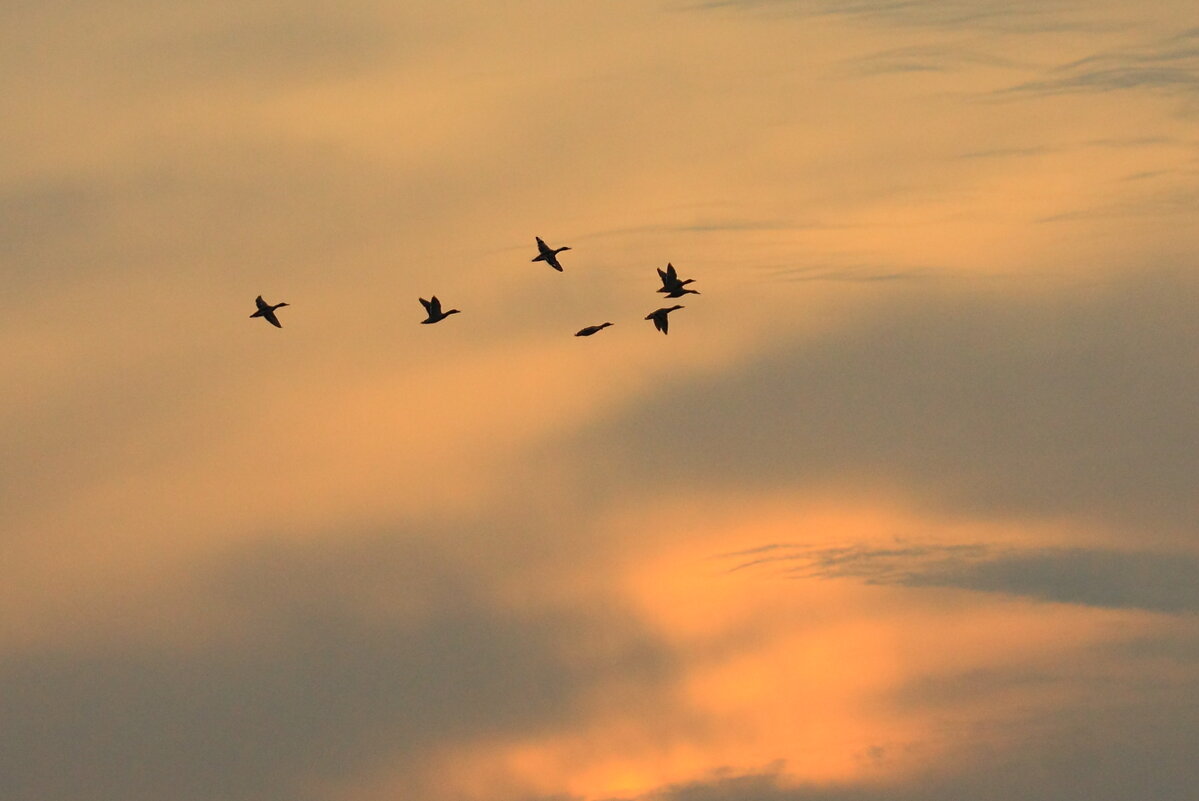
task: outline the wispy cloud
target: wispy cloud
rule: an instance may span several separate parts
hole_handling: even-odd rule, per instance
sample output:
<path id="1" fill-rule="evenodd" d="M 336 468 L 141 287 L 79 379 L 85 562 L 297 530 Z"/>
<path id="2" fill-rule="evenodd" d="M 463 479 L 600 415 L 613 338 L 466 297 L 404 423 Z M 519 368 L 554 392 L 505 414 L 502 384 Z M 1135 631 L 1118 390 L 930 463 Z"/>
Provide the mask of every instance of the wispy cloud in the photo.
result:
<path id="1" fill-rule="evenodd" d="M 746 10 L 761 10 L 810 16 L 844 16 L 878 20 L 892 24 L 944 28 L 987 28 L 1028 31 L 1062 30 L 1077 27 L 1083 23 L 1064 13 L 1073 10 L 1067 4 L 1053 2 L 1041 3 L 1018 0 L 852 0 L 844 3 L 832 0 L 708 0 L 690 6 L 696 9 L 732 8 Z"/>
<path id="2" fill-rule="evenodd" d="M 1172 36 L 1137 47 L 1101 52 L 1060 66 L 1048 71 L 1040 78 L 1000 90 L 999 95 L 1026 94 L 1046 95 L 1087 92 L 1106 92 L 1142 89 L 1174 94 L 1192 95 L 1199 92 L 1199 28 L 1193 28 Z"/>
<path id="3" fill-rule="evenodd" d="M 1018 549 L 987 544 L 917 545 L 898 543 L 891 547 L 857 545 L 811 548 L 798 545 L 775 545 L 754 553 L 728 555 L 726 559 L 735 563 L 729 572 L 772 568 L 791 578 L 856 578 L 868 583 L 914 587 L 948 587 L 1029 597 L 1040 600 L 1109 608 L 1133 608 L 1165 612 L 1199 612 L 1199 587 L 1192 578 L 1199 572 L 1199 559 L 1191 554 L 1073 548 Z"/>
<path id="4" fill-rule="evenodd" d="M 1013 60 L 958 46 L 944 45 L 919 45 L 890 49 L 854 58 L 844 62 L 844 69 L 849 75 L 866 76 L 927 72 L 946 72 L 957 71 L 973 67 L 1010 68 L 1018 65 Z"/>

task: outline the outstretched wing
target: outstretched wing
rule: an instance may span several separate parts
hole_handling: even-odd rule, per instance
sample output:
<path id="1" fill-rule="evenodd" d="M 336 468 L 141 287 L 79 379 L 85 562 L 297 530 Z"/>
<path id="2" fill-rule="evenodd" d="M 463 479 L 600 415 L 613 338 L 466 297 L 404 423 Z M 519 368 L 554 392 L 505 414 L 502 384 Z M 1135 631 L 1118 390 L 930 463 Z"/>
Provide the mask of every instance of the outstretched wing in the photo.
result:
<path id="1" fill-rule="evenodd" d="M 419 301 L 426 311 L 426 313 L 431 313 L 432 307 L 431 302 L 423 298 L 419 298 Z"/>
<path id="2" fill-rule="evenodd" d="M 262 309 L 262 316 L 273 325 L 278 328 L 282 328 L 281 324 L 277 318 L 274 310 L 269 308 Z"/>
<path id="3" fill-rule="evenodd" d="M 255 303 L 257 307 L 260 311 L 265 312 L 269 310 L 269 304 L 266 303 L 260 294 L 256 299 Z"/>
<path id="4" fill-rule="evenodd" d="M 436 296 L 432 296 L 429 302 L 429 313 L 433 316 L 441 316 L 442 308 L 441 302 L 439 300 Z"/>

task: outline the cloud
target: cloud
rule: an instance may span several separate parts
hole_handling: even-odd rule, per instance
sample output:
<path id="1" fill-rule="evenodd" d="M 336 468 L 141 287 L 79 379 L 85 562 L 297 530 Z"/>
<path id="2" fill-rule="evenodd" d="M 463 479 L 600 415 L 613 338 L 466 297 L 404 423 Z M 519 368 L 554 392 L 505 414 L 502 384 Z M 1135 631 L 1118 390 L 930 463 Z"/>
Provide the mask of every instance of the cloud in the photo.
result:
<path id="1" fill-rule="evenodd" d="M 667 494 L 675 487 L 802 491 L 830 485 L 902 489 L 918 501 L 958 513 L 1005 517 L 1069 516 L 1112 525 L 1128 525 L 1164 537 L 1193 531 L 1199 508 L 1190 478 L 1199 468 L 1199 433 L 1191 423 L 1199 379 L 1187 366 L 1199 346 L 1199 329 L 1190 310 L 1199 302 L 1199 286 L 1190 278 L 1159 271 L 1113 281 L 1102 289 L 1071 287 L 1040 301 L 993 300 L 965 288 L 893 292 L 869 313 L 822 337 L 790 342 L 727 371 L 662 387 L 655 395 L 582 433 L 585 454 L 598 466 L 594 480 L 600 486 L 648 484 Z"/>
<path id="2" fill-rule="evenodd" d="M 947 587 L 1028 597 L 1040 600 L 1110 608 L 1131 608 L 1169 613 L 1199 612 L 1199 590 L 1193 578 L 1199 571 L 1199 558 L 1187 553 L 1128 552 L 1079 548 L 1011 549 L 984 544 L 912 545 L 897 543 L 894 547 L 848 546 L 826 548 L 780 545 L 728 557 L 737 563 L 730 569 L 777 568 L 790 578 L 857 578 L 869 583 L 915 587 Z"/>
<path id="3" fill-rule="evenodd" d="M 1009 68 L 1016 65 L 1011 60 L 960 47 L 944 45 L 916 45 L 885 50 L 845 61 L 845 66 L 851 75 L 871 76 L 919 72 L 948 72 L 974 67 Z"/>
<path id="4" fill-rule="evenodd" d="M 543 732 L 569 725 L 584 712 L 586 695 L 608 685 L 652 685 L 671 673 L 670 656 L 611 606 L 602 610 L 559 608 L 522 611 L 501 607 L 489 597 L 485 579 L 436 552 L 432 545 L 402 545 L 402 531 L 336 549 L 273 545 L 239 549 L 206 579 L 189 584 L 176 630 L 186 633 L 199 613 L 215 633 L 187 645 L 169 646 L 110 636 L 83 643 L 0 657 L 0 795 L 13 801 L 86 798 L 90 801 L 157 799 L 296 799 L 385 763 L 407 765 L 412 776 L 421 775 L 421 759 L 449 742 Z M 604 660 L 580 658 L 592 635 L 605 643 Z"/>
<path id="5" fill-rule="evenodd" d="M 691 6 L 698 9 L 736 8 L 746 10 L 768 10 L 807 16 L 836 15 L 876 20 L 898 25 L 943 28 L 979 28 L 1027 31 L 1059 30 L 1077 27 L 1078 23 L 1067 20 L 1063 15 L 1064 4 L 1003 0 L 853 0 L 846 2 L 831 0 L 711 0 Z"/>
<path id="6" fill-rule="evenodd" d="M 1199 773 L 1187 751 L 1199 746 L 1199 729 L 1191 710 L 1158 706 L 1134 710 L 1106 707 L 1082 714 L 1061 729 L 1042 735 L 1016 749 L 976 755 L 980 763 L 968 772 L 919 776 L 899 784 L 866 784 L 843 786 L 795 786 L 779 771 L 720 777 L 669 787 L 641 796 L 635 801 L 957 801 L 966 797 L 975 801 L 1085 801 L 1135 801 L 1142 798 L 1181 801 L 1191 798 Z"/>
<path id="7" fill-rule="evenodd" d="M 1026 94 L 1049 95 L 1084 92 L 1105 92 L 1146 89 L 1168 93 L 1192 95 L 1199 91 L 1199 27 L 1138 47 L 1098 53 L 1060 66 L 1046 73 L 1044 77 L 1002 90 L 998 94 Z"/>

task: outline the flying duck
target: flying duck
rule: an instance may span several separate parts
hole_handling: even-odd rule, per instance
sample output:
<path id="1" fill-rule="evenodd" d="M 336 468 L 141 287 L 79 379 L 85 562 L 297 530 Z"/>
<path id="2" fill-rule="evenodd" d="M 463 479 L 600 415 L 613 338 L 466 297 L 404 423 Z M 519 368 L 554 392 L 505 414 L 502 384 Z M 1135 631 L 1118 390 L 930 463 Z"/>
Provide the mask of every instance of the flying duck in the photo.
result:
<path id="1" fill-rule="evenodd" d="M 557 254 L 571 248 L 566 246 L 555 249 L 551 249 L 540 237 L 536 237 L 539 255 L 531 260 L 534 262 L 541 260 L 545 261 L 554 269 L 561 272 L 563 269 L 558 260 Z"/>
<path id="2" fill-rule="evenodd" d="M 673 293 L 677 291 L 688 284 L 693 283 L 695 279 L 679 280 L 675 267 L 669 262 L 665 271 L 658 267 L 657 272 L 662 282 L 663 286 L 656 291 L 663 293 Z M 672 294 L 668 297 L 680 297 L 682 294 Z"/>
<path id="3" fill-rule="evenodd" d="M 276 308 L 277 309 L 290 304 L 283 302 L 273 305 L 266 303 L 261 295 L 256 298 L 257 311 L 250 316 L 251 318 L 258 317 L 263 317 L 270 323 L 278 328 L 282 327 L 275 313 Z"/>
<path id="4" fill-rule="evenodd" d="M 451 309 L 443 312 L 441 303 L 436 296 L 432 296 L 430 300 L 419 298 L 420 302 L 427 312 L 427 319 L 421 321 L 421 324 L 431 324 L 436 323 L 455 313 L 460 313 L 459 309 Z"/>
<path id="5" fill-rule="evenodd" d="M 655 328 L 663 333 L 664 335 L 668 333 L 668 313 L 685 307 L 681 305 L 675 305 L 671 307 L 660 308 L 646 316 L 644 319 L 653 321 Z"/>
<path id="6" fill-rule="evenodd" d="M 590 336 L 600 331 L 606 327 L 613 325 L 610 321 L 597 325 L 588 326 L 575 333 L 575 337 L 583 337 Z"/>

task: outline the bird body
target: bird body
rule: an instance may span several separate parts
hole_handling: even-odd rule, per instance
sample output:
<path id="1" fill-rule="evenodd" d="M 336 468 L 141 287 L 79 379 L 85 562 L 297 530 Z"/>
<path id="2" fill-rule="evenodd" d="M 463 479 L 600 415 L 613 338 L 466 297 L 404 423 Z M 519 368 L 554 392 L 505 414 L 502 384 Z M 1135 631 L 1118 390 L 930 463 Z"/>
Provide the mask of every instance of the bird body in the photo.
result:
<path id="1" fill-rule="evenodd" d="M 251 318 L 262 317 L 277 328 L 282 327 L 275 313 L 276 308 L 277 309 L 290 304 L 283 302 L 272 305 L 265 302 L 261 295 L 256 298 L 257 311 L 250 316 Z"/>
<path id="2" fill-rule="evenodd" d="M 600 331 L 604 328 L 613 325 L 610 321 L 597 325 L 588 326 L 575 333 L 575 337 L 583 337 L 590 336 Z"/>
<path id="3" fill-rule="evenodd" d="M 657 292 L 664 293 L 669 293 L 675 291 L 689 284 L 693 283 L 696 279 L 687 279 L 680 281 L 678 281 L 670 286 L 664 286 L 656 290 Z M 696 291 L 692 290 L 690 291 L 694 292 Z"/>
<path id="4" fill-rule="evenodd" d="M 659 308 L 645 317 L 644 319 L 653 321 L 655 328 L 663 333 L 664 335 L 668 333 L 668 313 L 685 307 L 681 305 L 675 305 L 670 307 Z"/>
<path id="5" fill-rule="evenodd" d="M 436 296 L 432 296 L 428 301 L 423 298 L 419 298 L 420 302 L 427 312 L 427 319 L 421 321 L 421 324 L 431 324 L 436 323 L 455 313 L 460 313 L 460 310 L 454 309 L 443 311 L 441 303 Z"/>
<path id="6" fill-rule="evenodd" d="M 657 271 L 663 286 L 656 291 L 662 293 L 667 293 L 667 297 L 676 298 L 688 293 L 695 294 L 699 294 L 696 290 L 683 290 L 686 285 L 694 282 L 694 279 L 687 279 L 683 280 L 679 279 L 677 272 L 672 263 L 669 262 L 665 270 L 658 268 Z"/>
<path id="7" fill-rule="evenodd" d="M 551 249 L 540 237 L 536 237 L 539 254 L 530 261 L 546 261 L 551 267 L 562 273 L 563 269 L 557 258 L 557 254 L 563 251 L 572 249 L 566 246 L 555 249 Z"/>

